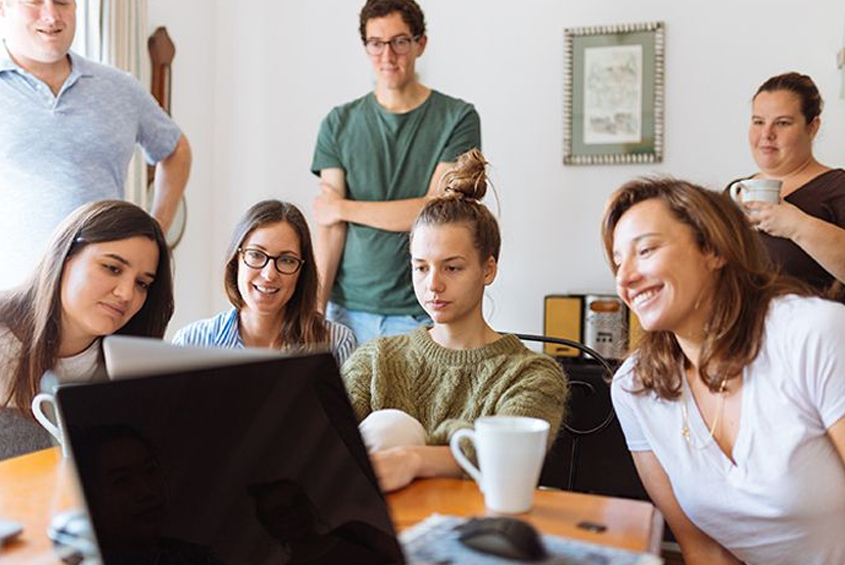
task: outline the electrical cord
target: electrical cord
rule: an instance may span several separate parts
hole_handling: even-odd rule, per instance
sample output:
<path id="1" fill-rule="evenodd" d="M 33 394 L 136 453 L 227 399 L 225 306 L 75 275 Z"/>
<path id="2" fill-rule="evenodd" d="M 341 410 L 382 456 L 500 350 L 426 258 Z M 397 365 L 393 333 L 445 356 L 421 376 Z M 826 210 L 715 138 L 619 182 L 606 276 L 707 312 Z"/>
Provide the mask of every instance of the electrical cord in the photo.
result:
<path id="1" fill-rule="evenodd" d="M 533 341 L 567 346 L 578 350 L 590 356 L 603 368 L 606 374 L 605 382 L 609 383 L 613 376 L 614 370 L 610 363 L 600 354 L 593 349 L 585 345 L 570 339 L 517 333 L 515 336 L 524 341 Z M 565 430 L 577 437 L 584 436 L 599 432 L 608 427 L 613 421 L 615 417 L 615 413 L 611 407 L 603 421 L 591 428 L 584 430 L 580 430 L 571 426 L 567 423 L 562 424 Z M 577 382 L 577 384 L 587 387 L 594 393 L 595 389 L 591 384 L 584 382 Z"/>

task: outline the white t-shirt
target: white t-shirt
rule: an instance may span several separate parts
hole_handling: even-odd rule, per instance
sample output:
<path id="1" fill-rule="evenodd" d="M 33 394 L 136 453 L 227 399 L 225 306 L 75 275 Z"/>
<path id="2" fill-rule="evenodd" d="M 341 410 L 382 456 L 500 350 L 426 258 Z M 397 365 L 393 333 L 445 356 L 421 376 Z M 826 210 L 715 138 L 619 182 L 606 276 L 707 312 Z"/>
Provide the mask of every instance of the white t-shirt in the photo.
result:
<path id="1" fill-rule="evenodd" d="M 104 366 L 101 359 L 100 339 L 97 339 L 85 350 L 73 356 L 59 359 L 52 371 L 57 375 L 60 383 L 81 382 L 87 382 L 105 378 Z M 5 399 L 17 368 L 21 347 L 21 343 L 5 325 L 0 325 L 0 403 Z M 25 411 L 30 409 L 26 406 Z"/>
<path id="2" fill-rule="evenodd" d="M 652 451 L 669 477 L 676 498 L 691 522 L 741 559 L 752 565 L 845 565 L 845 466 L 825 430 L 845 416 L 845 305 L 814 298 L 791 296 L 774 299 L 767 316 L 764 337 L 759 354 L 743 371 L 740 425 L 733 451 L 735 466 L 712 439 L 685 381 L 683 399 L 671 401 L 658 398 L 655 393 L 631 394 L 638 387 L 633 372 L 633 359 L 628 359 L 615 376 L 612 386 L 613 403 L 630 451 Z M 689 442 L 683 436 L 684 418 L 681 402 L 685 402 L 693 441 Z"/>

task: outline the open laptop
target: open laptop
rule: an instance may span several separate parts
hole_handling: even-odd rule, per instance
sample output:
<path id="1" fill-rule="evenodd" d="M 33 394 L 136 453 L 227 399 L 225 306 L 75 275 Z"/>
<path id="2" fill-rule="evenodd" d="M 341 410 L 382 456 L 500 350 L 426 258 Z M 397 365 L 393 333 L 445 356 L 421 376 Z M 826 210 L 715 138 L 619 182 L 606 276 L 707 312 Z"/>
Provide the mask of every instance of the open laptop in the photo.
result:
<path id="1" fill-rule="evenodd" d="M 111 380 L 169 373 L 177 370 L 229 365 L 258 360 L 277 359 L 283 354 L 276 350 L 252 348 L 237 349 L 190 346 L 175 346 L 157 339 L 131 336 L 111 335 L 103 338 L 103 350 L 106 372 Z"/>
<path id="2" fill-rule="evenodd" d="M 83 494 L 104 565 L 152 562 L 227 565 L 294 563 L 392 564 L 405 562 L 334 360 L 328 352 L 306 356 L 286 356 L 197 369 L 182 369 L 158 376 L 61 387 L 56 394 Z"/>

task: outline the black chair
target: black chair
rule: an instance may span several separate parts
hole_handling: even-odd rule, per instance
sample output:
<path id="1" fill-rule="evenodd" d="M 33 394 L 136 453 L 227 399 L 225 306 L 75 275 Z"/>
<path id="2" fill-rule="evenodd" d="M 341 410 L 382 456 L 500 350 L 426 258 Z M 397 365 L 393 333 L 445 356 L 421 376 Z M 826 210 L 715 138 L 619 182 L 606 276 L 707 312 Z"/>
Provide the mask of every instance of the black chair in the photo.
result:
<path id="1" fill-rule="evenodd" d="M 14 408 L 2 407 L 0 411 L 0 461 L 50 447 L 51 443 L 51 436 L 33 419 L 26 417 L 18 410 Z"/>
<path id="2" fill-rule="evenodd" d="M 638 476 L 611 403 L 609 382 L 616 367 L 591 348 L 569 339 L 525 334 L 514 334 L 525 342 L 552 343 L 572 347 L 588 355 L 591 359 L 571 358 L 557 358 L 569 378 L 570 388 L 570 400 L 564 411 L 564 422 L 547 455 L 541 475 L 540 485 L 573 491 L 644 500 L 649 500 Z"/>

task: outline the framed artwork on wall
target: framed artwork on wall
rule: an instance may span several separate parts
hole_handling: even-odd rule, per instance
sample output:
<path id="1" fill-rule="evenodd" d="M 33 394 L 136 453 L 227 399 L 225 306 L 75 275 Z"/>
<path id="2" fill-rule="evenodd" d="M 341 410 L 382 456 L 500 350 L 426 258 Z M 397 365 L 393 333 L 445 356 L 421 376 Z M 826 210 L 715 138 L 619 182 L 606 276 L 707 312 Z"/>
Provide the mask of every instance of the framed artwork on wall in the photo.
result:
<path id="1" fill-rule="evenodd" d="M 565 30 L 565 60 L 566 70 L 564 90 L 564 165 L 589 165 L 655 163 L 661 162 L 663 157 L 664 63 L 664 22 L 641 23 L 571 28 Z"/>

